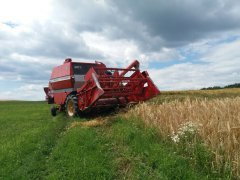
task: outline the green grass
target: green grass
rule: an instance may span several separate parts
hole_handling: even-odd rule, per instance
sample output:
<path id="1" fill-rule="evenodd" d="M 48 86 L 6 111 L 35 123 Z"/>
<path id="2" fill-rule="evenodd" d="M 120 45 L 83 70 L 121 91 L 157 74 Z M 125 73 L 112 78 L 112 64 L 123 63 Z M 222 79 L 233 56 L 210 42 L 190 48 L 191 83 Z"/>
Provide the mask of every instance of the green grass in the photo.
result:
<path id="1" fill-rule="evenodd" d="M 54 118 L 50 116 L 49 107 L 45 102 L 23 102 L 11 101 L 7 102 L 1 101 L 0 106 L 0 179 L 207 179 L 220 178 L 225 179 L 231 177 L 227 174 L 223 174 L 212 172 L 207 164 L 210 162 L 211 155 L 201 144 L 197 144 L 191 151 L 185 149 L 177 146 L 170 142 L 162 139 L 154 129 L 145 127 L 141 120 L 131 118 L 129 119 L 124 118 L 121 114 L 110 117 L 106 124 L 95 127 L 90 127 L 78 126 L 69 128 L 73 121 L 83 121 L 79 118 L 71 119 L 66 118 L 64 114 L 59 114 Z M 166 93 L 161 97 L 154 98 L 160 102 L 167 101 L 173 96 Z M 193 160 L 193 153 L 195 155 Z"/>
<path id="2" fill-rule="evenodd" d="M 59 141 L 57 146 L 53 151 L 51 156 L 48 162 L 49 166 L 48 168 L 49 172 L 48 178 L 53 179 L 57 178 L 72 179 L 80 178 L 81 179 L 153 179 L 206 179 L 207 175 L 192 168 L 189 160 L 179 155 L 176 155 L 173 148 L 166 147 L 164 143 L 159 140 L 155 131 L 151 130 L 147 130 L 141 127 L 141 123 L 119 118 L 116 118 L 114 123 L 110 126 L 106 126 L 94 128 L 90 128 L 78 127 L 73 129 L 66 133 L 64 137 Z"/>
<path id="3" fill-rule="evenodd" d="M 0 124 L 1 122 L 0 131 L 0 178 L 19 179 L 28 179 L 37 178 L 43 176 L 45 172 L 46 166 L 46 160 L 55 144 L 56 140 L 65 127 L 66 122 L 67 122 L 63 116 L 59 116 L 56 118 L 52 118 L 49 114 L 48 106 L 42 102 L 19 102 L 12 101 L 8 102 L 0 102 Z"/>
<path id="4" fill-rule="evenodd" d="M 93 179 L 97 178 L 102 179 L 109 179 L 114 177 L 114 170 L 111 163 L 112 155 L 108 148 L 108 141 L 102 137 L 97 133 L 95 129 L 77 127 L 67 132 L 59 141 L 57 145 L 53 151 L 51 156 L 48 162 L 48 173 L 47 177 L 51 179 L 58 179 L 62 178 L 67 179 Z"/>

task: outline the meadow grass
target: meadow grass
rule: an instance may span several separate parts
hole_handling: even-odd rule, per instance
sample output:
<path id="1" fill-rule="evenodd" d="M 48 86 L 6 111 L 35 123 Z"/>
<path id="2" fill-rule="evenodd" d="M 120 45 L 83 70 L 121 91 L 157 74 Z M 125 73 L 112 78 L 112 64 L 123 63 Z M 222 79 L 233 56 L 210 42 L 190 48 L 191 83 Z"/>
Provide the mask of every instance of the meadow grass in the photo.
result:
<path id="1" fill-rule="evenodd" d="M 124 112 L 117 115 L 98 117 L 104 123 L 99 123 L 99 120 L 89 118 L 86 124 L 82 118 L 77 118 L 69 119 L 62 113 L 58 114 L 57 117 L 51 117 L 49 111 L 49 106 L 43 102 L 0 102 L 0 170 L 0 179 L 191 179 L 230 178 L 229 174 L 214 173 L 205 168 L 204 170 L 198 166 L 193 166 L 191 157 L 184 156 L 184 152 L 174 144 L 161 138 L 157 129 L 148 127 L 137 117 L 125 118 Z M 206 157 L 204 163 L 209 161 L 209 153 L 203 149 L 199 152 L 200 156 Z"/>
<path id="2" fill-rule="evenodd" d="M 42 102 L 26 102 L 10 101 L 8 102 L 0 102 L 0 145 L 0 178 L 15 179 L 35 179 L 39 177 L 44 175 L 45 167 L 45 161 L 54 146 L 56 140 L 59 135 L 64 128 L 66 123 L 65 118 L 61 116 L 54 118 L 52 118 L 49 114 L 48 106 Z"/>
<path id="3" fill-rule="evenodd" d="M 190 158 L 183 157 L 181 154 L 177 154 L 175 146 L 165 142 L 160 139 L 156 130 L 151 128 L 145 128 L 142 122 L 137 119 L 126 119 L 120 115 L 118 116 L 109 118 L 106 123 L 96 126 L 84 126 L 79 123 L 78 125 L 70 126 L 69 130 L 65 132 L 63 137 L 58 141 L 57 145 L 52 152 L 51 156 L 48 160 L 48 175 L 44 178 L 51 179 L 135 179 L 204 179 L 222 177 L 228 177 L 212 173 L 192 166 Z"/>

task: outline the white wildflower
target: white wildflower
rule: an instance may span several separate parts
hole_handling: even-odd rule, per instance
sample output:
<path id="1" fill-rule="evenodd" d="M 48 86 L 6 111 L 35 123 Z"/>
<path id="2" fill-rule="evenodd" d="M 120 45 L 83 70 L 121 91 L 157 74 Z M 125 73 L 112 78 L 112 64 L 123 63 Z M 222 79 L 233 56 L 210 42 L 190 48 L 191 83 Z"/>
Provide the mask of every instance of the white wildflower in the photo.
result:
<path id="1" fill-rule="evenodd" d="M 176 135 L 171 136 L 171 139 L 176 143 L 178 143 L 180 139 L 178 134 L 174 134 Z"/>
<path id="2" fill-rule="evenodd" d="M 193 135 L 196 134 L 199 128 L 199 127 L 203 126 L 200 124 L 191 122 L 191 121 L 185 123 L 180 125 L 180 127 L 176 133 L 174 131 L 171 137 L 172 141 L 175 141 L 173 142 L 177 143 L 182 139 L 189 137 L 189 135 Z"/>

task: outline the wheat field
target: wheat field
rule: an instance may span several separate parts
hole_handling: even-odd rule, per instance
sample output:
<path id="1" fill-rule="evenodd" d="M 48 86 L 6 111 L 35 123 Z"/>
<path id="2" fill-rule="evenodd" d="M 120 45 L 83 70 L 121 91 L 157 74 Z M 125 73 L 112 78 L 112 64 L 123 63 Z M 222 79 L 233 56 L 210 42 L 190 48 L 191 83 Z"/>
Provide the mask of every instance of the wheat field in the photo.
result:
<path id="1" fill-rule="evenodd" d="M 143 103 L 136 106 L 128 112 L 127 116 L 134 116 L 143 120 L 146 125 L 156 127 L 161 136 L 172 139 L 176 143 L 187 128 L 191 131 L 197 131 L 197 133 L 203 141 L 206 146 L 214 155 L 214 159 L 212 163 L 213 168 L 226 168 L 230 166 L 233 173 L 239 177 L 240 173 L 240 101 L 240 97 L 228 98 L 218 98 L 214 99 L 202 98 L 197 98 L 193 99 L 187 97 L 182 100 L 173 100 L 169 102 L 157 103 L 159 102 L 147 103 Z M 211 91 L 209 93 L 215 93 L 217 92 Z M 220 91 L 220 93 L 226 93 L 224 91 Z"/>

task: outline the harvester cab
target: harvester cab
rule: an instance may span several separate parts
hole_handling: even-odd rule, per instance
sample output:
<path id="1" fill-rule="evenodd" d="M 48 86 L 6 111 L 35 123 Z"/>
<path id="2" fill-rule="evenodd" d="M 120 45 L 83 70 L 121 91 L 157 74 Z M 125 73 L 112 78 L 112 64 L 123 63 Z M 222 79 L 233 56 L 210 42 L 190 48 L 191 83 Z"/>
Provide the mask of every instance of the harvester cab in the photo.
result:
<path id="1" fill-rule="evenodd" d="M 100 62 L 91 63 L 79 62 L 74 62 L 70 59 L 66 59 L 62 65 L 53 68 L 48 87 L 43 87 L 46 94 L 46 99 L 49 104 L 55 104 L 59 107 L 52 106 L 51 111 L 52 115 L 55 116 L 57 110 L 66 111 L 68 116 L 72 117 L 80 114 L 84 112 L 91 112 L 92 110 L 103 109 L 119 106 L 125 106 L 130 103 L 136 103 L 150 99 L 159 94 L 160 92 L 149 76 L 147 71 L 141 72 L 139 68 L 139 62 L 136 60 L 125 69 L 119 68 L 109 68 L 104 64 Z"/>

